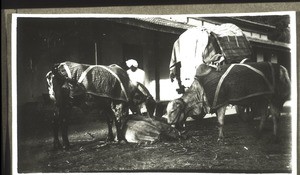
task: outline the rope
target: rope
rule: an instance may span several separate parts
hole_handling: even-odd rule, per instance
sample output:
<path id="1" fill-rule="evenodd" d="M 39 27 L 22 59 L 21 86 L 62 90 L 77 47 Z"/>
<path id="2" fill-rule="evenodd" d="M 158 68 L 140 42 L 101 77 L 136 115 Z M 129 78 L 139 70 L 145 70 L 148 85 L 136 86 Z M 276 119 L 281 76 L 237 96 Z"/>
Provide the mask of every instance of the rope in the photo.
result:
<path id="1" fill-rule="evenodd" d="M 96 66 L 89 66 L 81 75 L 79 79 L 78 78 L 78 83 L 82 83 L 82 82 L 86 76 L 89 71 Z"/>
<path id="2" fill-rule="evenodd" d="M 219 81 L 217 86 L 215 95 L 213 103 L 213 106 L 216 106 L 217 101 L 220 89 L 223 82 L 225 78 L 229 73 L 231 69 L 236 65 L 234 64 L 232 64 L 221 77 Z"/>

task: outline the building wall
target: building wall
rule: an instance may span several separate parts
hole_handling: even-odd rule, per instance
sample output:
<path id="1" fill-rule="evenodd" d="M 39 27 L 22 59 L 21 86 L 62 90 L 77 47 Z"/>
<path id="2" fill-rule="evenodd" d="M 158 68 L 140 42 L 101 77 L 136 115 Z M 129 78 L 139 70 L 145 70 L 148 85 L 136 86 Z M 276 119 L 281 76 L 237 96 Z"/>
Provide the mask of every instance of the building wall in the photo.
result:
<path id="1" fill-rule="evenodd" d="M 158 100 L 171 100 L 179 96 L 176 91 L 177 86 L 176 82 L 171 82 L 169 78 L 169 65 L 173 44 L 179 35 L 155 31 L 102 19 L 22 19 L 18 21 L 18 52 L 17 56 L 18 62 L 18 101 L 20 105 L 30 101 L 42 101 L 42 94 L 48 93 L 45 78 L 46 73 L 50 70 L 52 65 L 64 61 L 71 61 L 90 64 L 101 64 L 106 65 L 113 64 L 117 64 L 127 69 L 125 63 L 126 59 L 133 58 L 138 60 L 140 64 L 139 67 L 145 71 L 146 75 L 146 86 L 154 97 Z M 285 52 L 270 48 L 266 49 L 262 47 L 254 45 L 253 49 L 257 57 L 257 61 L 265 61 L 278 62 L 286 67 L 290 71 L 290 53 Z"/>
<path id="2" fill-rule="evenodd" d="M 66 61 L 71 61 L 89 64 L 101 64 L 106 65 L 113 64 L 117 64 L 127 69 L 125 64 L 126 56 L 130 57 L 130 51 L 125 51 L 128 46 L 133 47 L 133 57 L 132 58 L 139 60 L 139 67 L 145 71 L 146 75 L 146 85 L 154 97 L 160 98 L 159 84 L 158 80 L 161 78 L 168 79 L 169 73 L 169 62 L 173 44 L 178 36 L 176 35 L 149 30 L 105 20 L 80 20 L 76 19 L 52 20 L 27 19 L 18 21 L 18 53 L 17 57 L 18 61 L 18 104 L 20 105 L 32 101 L 42 101 L 42 95 L 48 93 L 46 84 L 45 75 L 55 63 Z M 134 51 L 134 47 L 139 48 Z M 134 57 L 137 54 L 139 58 Z"/>

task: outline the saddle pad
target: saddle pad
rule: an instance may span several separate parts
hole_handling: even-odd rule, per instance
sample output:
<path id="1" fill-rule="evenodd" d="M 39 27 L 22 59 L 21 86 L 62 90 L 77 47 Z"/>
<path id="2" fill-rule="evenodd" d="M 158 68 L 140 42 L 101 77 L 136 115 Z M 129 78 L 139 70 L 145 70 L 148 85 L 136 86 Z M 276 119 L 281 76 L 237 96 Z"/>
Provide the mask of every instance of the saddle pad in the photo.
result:
<path id="1" fill-rule="evenodd" d="M 123 69 L 116 65 L 106 66 L 100 65 L 96 65 L 80 64 L 72 62 L 63 62 L 58 67 L 60 74 L 71 79 L 78 81 L 78 83 L 84 86 L 84 93 L 88 93 L 97 96 L 110 98 L 115 100 L 128 101 L 128 96 L 127 96 L 129 89 L 128 90 L 129 84 L 129 79 L 126 73 Z"/>
<path id="2" fill-rule="evenodd" d="M 274 94 L 274 89 L 275 77 L 279 70 L 279 66 L 274 64 L 262 62 L 260 63 L 234 64 L 221 66 L 221 71 L 215 71 L 213 68 L 209 73 L 201 75 L 197 74 L 196 77 L 204 89 L 209 105 L 211 109 L 215 109 L 229 103 L 240 101 L 244 99 L 261 95 L 266 94 Z"/>

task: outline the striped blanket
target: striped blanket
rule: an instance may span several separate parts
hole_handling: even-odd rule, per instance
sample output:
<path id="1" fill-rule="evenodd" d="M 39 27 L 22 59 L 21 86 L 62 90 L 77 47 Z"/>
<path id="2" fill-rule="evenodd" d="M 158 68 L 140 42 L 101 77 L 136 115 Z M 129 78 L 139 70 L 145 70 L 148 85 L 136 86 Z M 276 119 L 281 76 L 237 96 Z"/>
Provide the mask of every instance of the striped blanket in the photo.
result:
<path id="1" fill-rule="evenodd" d="M 198 67 L 196 77 L 204 89 L 209 105 L 213 110 L 224 105 L 228 103 L 232 103 L 243 100 L 248 98 L 266 94 L 270 94 L 274 93 L 275 77 L 278 77 L 279 65 L 263 62 L 259 63 L 235 64 L 221 66 L 221 71 L 216 71 L 203 64 Z M 210 71 L 203 72 L 203 70 L 208 70 Z"/>
<path id="2" fill-rule="evenodd" d="M 96 65 L 80 64 L 72 62 L 67 61 L 62 63 L 58 66 L 58 73 L 66 78 L 74 80 L 78 82 L 78 84 L 82 85 L 84 89 L 81 93 L 86 93 L 102 97 L 110 98 L 115 100 L 119 100 L 127 102 L 128 101 L 129 87 L 130 83 L 129 78 L 126 72 L 120 67 L 116 65 L 105 66 L 101 65 Z M 80 93 L 74 93 L 73 96 L 80 95 Z"/>

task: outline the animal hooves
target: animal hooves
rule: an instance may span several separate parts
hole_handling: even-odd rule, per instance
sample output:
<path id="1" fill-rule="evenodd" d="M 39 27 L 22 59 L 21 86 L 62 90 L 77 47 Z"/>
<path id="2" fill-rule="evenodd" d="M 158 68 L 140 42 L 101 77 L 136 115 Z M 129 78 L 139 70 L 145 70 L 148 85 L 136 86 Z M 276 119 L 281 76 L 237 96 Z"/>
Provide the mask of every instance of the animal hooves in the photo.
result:
<path id="1" fill-rule="evenodd" d="M 112 137 L 107 137 L 106 139 L 106 143 L 107 142 L 109 143 L 114 142 L 114 138 Z"/>
<path id="2" fill-rule="evenodd" d="M 118 141 L 120 144 L 127 144 L 128 143 L 127 140 L 122 140 Z"/>

